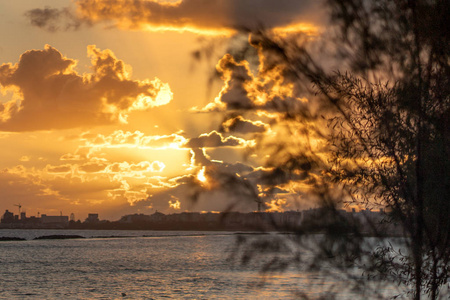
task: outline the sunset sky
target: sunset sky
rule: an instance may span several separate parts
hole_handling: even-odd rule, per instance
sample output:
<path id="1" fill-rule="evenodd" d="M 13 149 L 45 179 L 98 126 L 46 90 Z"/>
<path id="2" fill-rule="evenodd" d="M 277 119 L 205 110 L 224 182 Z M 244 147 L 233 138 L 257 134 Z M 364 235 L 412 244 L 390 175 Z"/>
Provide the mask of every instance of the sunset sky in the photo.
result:
<path id="1" fill-rule="evenodd" d="M 157 210 L 166 213 L 188 211 L 257 210 L 255 202 L 238 202 L 227 190 L 216 188 L 222 173 L 247 179 L 262 196 L 266 187 L 256 182 L 267 170 L 262 168 L 268 154 L 261 150 L 253 151 L 261 135 L 274 139 L 282 138 L 278 128 L 269 125 L 277 113 L 267 104 L 276 101 L 289 101 L 295 105 L 309 100 L 295 94 L 291 86 L 284 84 L 280 74 L 259 76 L 257 67 L 246 61 L 238 61 L 225 51 L 232 43 L 248 37 L 236 36 L 236 28 L 268 28 L 279 34 L 294 34 L 301 32 L 315 38 L 320 34 L 325 22 L 318 1 L 280 0 L 51 0 L 0 0 L 0 141 L 1 145 L 0 170 L 0 213 L 7 209 L 16 213 L 19 202 L 28 216 L 40 214 L 54 215 L 74 213 L 76 218 L 84 220 L 88 213 L 99 213 L 101 219 L 115 220 L 126 214 L 135 213 L 151 214 Z M 281 184 L 275 196 L 263 198 L 268 210 L 287 210 L 309 207 L 299 190 L 302 182 Z M 196 60 L 192 54 L 213 42 L 216 46 L 210 58 Z M 242 116 L 224 119 L 234 109 L 252 107 L 252 112 Z M 203 192 L 197 202 L 190 201 L 190 196 L 199 191 Z M 209 84 L 211 76 L 216 69 L 221 78 Z"/>

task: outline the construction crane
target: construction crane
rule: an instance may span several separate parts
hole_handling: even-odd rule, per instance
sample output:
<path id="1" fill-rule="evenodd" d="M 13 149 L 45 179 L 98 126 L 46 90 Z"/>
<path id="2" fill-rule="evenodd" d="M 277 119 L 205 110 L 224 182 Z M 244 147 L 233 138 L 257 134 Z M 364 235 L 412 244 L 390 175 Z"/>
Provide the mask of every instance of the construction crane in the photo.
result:
<path id="1" fill-rule="evenodd" d="M 14 204 L 14 206 L 17 206 L 19 211 L 19 216 L 21 212 L 21 207 L 22 207 L 20 203 L 18 204 Z"/>

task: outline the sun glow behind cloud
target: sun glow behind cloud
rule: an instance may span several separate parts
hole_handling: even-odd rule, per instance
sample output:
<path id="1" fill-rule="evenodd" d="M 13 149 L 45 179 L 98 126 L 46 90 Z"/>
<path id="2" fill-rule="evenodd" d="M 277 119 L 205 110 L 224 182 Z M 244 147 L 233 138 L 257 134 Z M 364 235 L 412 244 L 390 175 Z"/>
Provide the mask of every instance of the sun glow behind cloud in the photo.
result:
<path id="1" fill-rule="evenodd" d="M 203 167 L 197 174 L 197 178 L 200 182 L 205 183 L 207 182 L 207 177 L 205 175 L 205 169 L 207 168 Z"/>
<path id="2" fill-rule="evenodd" d="M 235 34 L 236 34 L 236 30 L 230 29 L 219 29 L 199 28 L 194 26 L 188 25 L 183 26 L 159 25 L 151 25 L 145 24 L 147 25 L 140 25 L 140 30 L 152 32 L 158 32 L 162 33 L 167 32 L 174 32 L 183 33 L 187 32 L 203 36 L 228 37 L 230 37 Z"/>
<path id="3" fill-rule="evenodd" d="M 202 28 L 196 27 L 192 25 L 179 26 L 163 25 L 147 25 L 140 25 L 139 30 L 142 30 L 152 32 L 175 32 L 182 33 L 187 32 L 203 36 L 208 36 L 223 37 L 225 38 L 230 37 L 238 33 L 238 31 L 234 29 L 218 29 Z M 321 27 L 317 26 L 312 23 L 298 23 L 289 25 L 276 27 L 270 30 L 275 34 L 285 36 L 295 34 L 305 34 L 311 37 L 317 36 L 321 31 Z"/>
<path id="4" fill-rule="evenodd" d="M 214 201 L 200 204 L 198 210 L 219 210 L 227 205 L 214 206 L 212 202 L 228 203 L 227 191 L 213 192 L 226 174 L 251 185 L 271 172 L 260 168 L 261 163 L 270 158 L 266 153 L 248 155 L 258 144 L 264 135 L 277 140 L 277 129 L 271 125 L 279 116 L 276 105 L 290 105 L 295 108 L 303 100 L 293 93 L 294 87 L 283 79 L 283 69 L 260 75 L 262 69 L 231 56 L 224 56 L 217 64 L 222 80 L 206 98 L 208 72 L 199 76 L 197 68 L 192 73 L 192 50 L 197 49 L 196 39 L 212 40 L 217 37 L 223 47 L 239 29 L 263 27 L 280 36 L 302 34 L 313 37 L 320 33 L 320 26 L 311 16 L 315 13 L 313 1 L 260 0 L 256 6 L 254 0 L 179 0 L 175 1 L 89 0 L 60 1 L 44 0 L 42 8 L 30 7 L 18 17 L 27 19 L 32 26 L 11 29 L 14 34 L 6 35 L 5 45 L 17 44 L 7 59 L 1 62 L 0 81 L 3 94 L 0 98 L 0 141 L 3 149 L 0 167 L 0 186 L 8 199 L 5 208 L 17 199 L 32 213 L 61 209 L 81 214 L 91 211 L 110 212 L 105 218 L 136 212 L 149 213 L 148 207 L 164 212 L 195 209 L 187 205 L 186 195 L 206 190 Z M 34 36 L 19 44 L 8 36 Z M 256 112 L 239 115 L 236 111 L 256 108 Z M 199 115 L 197 111 L 210 112 Z"/>
<path id="5" fill-rule="evenodd" d="M 296 34 L 301 33 L 305 34 L 309 36 L 317 36 L 322 30 L 322 28 L 312 23 L 298 23 L 294 24 L 283 26 L 273 28 L 272 31 L 276 34 L 285 36 L 291 34 Z"/>

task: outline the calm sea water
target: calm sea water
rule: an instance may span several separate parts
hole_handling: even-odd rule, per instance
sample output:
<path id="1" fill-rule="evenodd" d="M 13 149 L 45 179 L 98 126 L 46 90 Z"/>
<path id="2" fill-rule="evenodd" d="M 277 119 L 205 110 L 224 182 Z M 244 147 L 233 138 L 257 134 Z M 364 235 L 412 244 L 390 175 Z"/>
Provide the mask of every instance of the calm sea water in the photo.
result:
<path id="1" fill-rule="evenodd" d="M 346 282 L 333 277 L 325 278 L 319 274 L 307 273 L 291 268 L 282 273 L 265 277 L 264 281 L 259 271 L 260 265 L 257 261 L 244 267 L 238 261 L 230 260 L 238 235 L 227 232 L 180 232 L 128 231 L 54 230 L 0 230 L 0 236 L 26 237 L 27 241 L 0 242 L 0 299 L 214 299 L 295 299 L 299 293 L 303 293 L 314 299 L 325 295 L 330 286 L 341 291 L 336 299 L 370 299 L 370 293 L 345 291 Z M 81 235 L 90 239 L 56 240 L 31 240 L 36 237 L 50 234 Z M 395 288 L 384 285 L 385 296 L 397 294 Z"/>

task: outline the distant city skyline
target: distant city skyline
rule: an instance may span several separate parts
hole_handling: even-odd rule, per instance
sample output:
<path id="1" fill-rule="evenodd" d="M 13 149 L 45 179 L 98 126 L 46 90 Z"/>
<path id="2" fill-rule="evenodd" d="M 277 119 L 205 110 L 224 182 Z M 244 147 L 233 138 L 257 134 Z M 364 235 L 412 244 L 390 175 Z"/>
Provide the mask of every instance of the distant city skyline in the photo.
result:
<path id="1" fill-rule="evenodd" d="M 118 220 L 101 219 L 97 213 L 91 213 L 85 220 L 69 220 L 69 216 L 48 216 L 44 214 L 39 217 L 27 216 L 23 212 L 20 217 L 6 210 L 1 217 L 0 229 L 112 229 L 147 230 L 220 230 L 238 231 L 242 230 L 249 231 L 287 231 L 296 232 L 300 230 L 306 230 L 319 232 L 331 222 L 337 221 L 329 217 L 325 208 L 318 208 L 300 211 L 274 212 L 253 212 L 249 213 L 229 212 L 212 213 L 208 212 L 185 212 L 169 214 L 165 214 L 156 211 L 152 214 L 134 214 L 124 215 Z M 367 209 L 359 212 L 341 210 L 335 211 L 341 218 L 340 223 L 345 224 L 356 224 L 365 234 L 390 235 L 401 235 L 400 226 L 382 221 L 388 216 L 382 211 L 373 212 Z M 63 233 L 58 236 L 64 237 Z"/>

